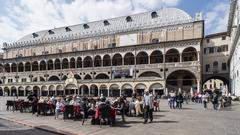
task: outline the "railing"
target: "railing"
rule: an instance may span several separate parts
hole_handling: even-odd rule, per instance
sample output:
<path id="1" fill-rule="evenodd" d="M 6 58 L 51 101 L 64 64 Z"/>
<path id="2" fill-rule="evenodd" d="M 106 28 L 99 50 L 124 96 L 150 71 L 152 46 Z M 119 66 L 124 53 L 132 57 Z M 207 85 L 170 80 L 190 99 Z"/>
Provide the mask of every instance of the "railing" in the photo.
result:
<path id="1" fill-rule="evenodd" d="M 78 84 L 91 83 L 111 83 L 122 82 L 126 82 L 143 81 L 158 81 L 162 80 L 162 78 L 152 77 L 145 77 L 143 78 L 136 78 L 138 79 L 131 78 L 127 78 L 111 79 L 96 79 L 92 80 L 94 79 L 88 80 L 78 80 Z M 16 82 L 12 83 L 0 84 L 0 86 L 12 86 L 14 83 L 14 86 L 23 85 L 44 85 L 49 84 L 47 85 L 56 84 L 65 84 L 65 81 L 43 81 L 41 82 Z"/>
<path id="2" fill-rule="evenodd" d="M 74 72 L 81 70 L 83 72 L 91 71 L 96 72 L 116 70 L 121 70 L 133 68 L 140 69 L 146 69 L 163 68 L 164 66 L 167 68 L 182 67 L 187 67 L 200 66 L 200 62 L 198 61 L 192 61 L 188 62 L 179 62 L 169 63 L 165 63 L 165 65 L 164 64 L 164 63 L 151 64 L 147 64 L 131 65 L 126 65 L 114 66 L 100 67 L 96 67 L 78 68 L 61 69 L 53 70 L 49 70 L 35 71 L 17 72 L 7 73 L 9 72 L 0 73 L 0 75 L 4 75 L 3 74 L 6 76 L 14 75 L 19 74 L 17 75 L 33 74 L 45 74 L 51 72 L 52 74 L 61 72 L 63 73 L 67 73 L 71 71 Z"/>
<path id="3" fill-rule="evenodd" d="M 64 84 L 64 81 L 46 81 L 48 82 L 44 81 L 40 81 L 42 82 L 39 81 L 37 82 L 18 82 L 10 83 L 0 84 L 0 86 L 12 86 L 13 84 L 16 85 L 23 85 L 21 84 L 28 85 L 42 85 L 47 83 L 48 84 Z"/>

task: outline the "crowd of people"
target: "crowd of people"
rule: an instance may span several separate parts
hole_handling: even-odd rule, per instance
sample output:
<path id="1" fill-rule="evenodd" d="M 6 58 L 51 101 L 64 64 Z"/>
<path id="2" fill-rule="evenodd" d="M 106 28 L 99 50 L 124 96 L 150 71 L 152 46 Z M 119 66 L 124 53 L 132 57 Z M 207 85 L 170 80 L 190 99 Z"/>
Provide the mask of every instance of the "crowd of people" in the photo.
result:
<path id="1" fill-rule="evenodd" d="M 189 98 L 188 95 L 186 93 L 178 92 L 174 92 L 173 90 L 171 91 L 170 92 L 168 96 L 168 102 L 171 110 L 172 109 L 177 109 L 175 108 L 180 109 L 182 109 L 182 105 L 185 100 L 187 105 L 188 103 Z"/>
<path id="2" fill-rule="evenodd" d="M 54 106 L 55 110 L 54 109 L 55 115 L 55 119 L 59 119 L 59 115 L 61 114 L 66 110 L 64 110 L 66 106 L 71 105 L 75 106 L 79 106 L 80 110 L 84 115 L 85 118 L 88 118 L 88 116 L 92 116 L 96 115 L 97 108 L 98 109 L 100 109 L 103 105 L 106 107 L 111 108 L 115 110 L 117 114 L 121 115 L 122 121 L 125 122 L 125 115 L 130 116 L 143 117 L 144 119 L 143 123 L 145 124 L 148 122 L 148 118 L 150 123 L 153 121 L 153 111 L 159 111 L 160 109 L 159 105 L 160 103 L 159 97 L 155 96 L 147 91 L 143 94 L 145 95 L 141 95 L 134 93 L 132 97 L 133 98 L 127 98 L 127 97 L 123 95 L 120 97 L 116 98 L 107 98 L 102 95 L 97 98 L 80 96 L 76 95 L 70 96 L 59 96 L 38 97 L 37 95 L 33 95 L 28 97 L 32 104 L 32 112 L 34 115 L 37 111 L 37 105 L 40 103 L 45 103 L 51 106 L 52 105 Z"/>
<path id="3" fill-rule="evenodd" d="M 231 96 L 225 95 L 220 92 L 216 91 L 215 91 L 212 93 L 210 93 L 206 91 L 204 91 L 201 99 L 204 105 L 204 107 L 205 111 L 208 107 L 208 103 L 210 103 L 211 102 L 213 106 L 214 111 L 215 110 L 220 110 L 220 109 L 225 107 L 231 105 L 231 100 L 232 102 Z"/>
<path id="4" fill-rule="evenodd" d="M 226 106 L 231 105 L 231 97 L 229 96 L 227 96 L 218 91 L 203 91 L 203 93 L 197 93 L 197 92 L 193 95 L 189 94 L 191 93 L 183 92 L 184 93 L 175 91 L 172 90 L 168 95 L 168 102 L 170 109 L 174 109 L 179 108 L 177 109 L 182 109 L 182 105 L 185 101 L 187 105 L 189 101 L 191 101 L 197 103 L 203 103 L 203 106 L 205 110 L 208 108 L 208 104 L 211 103 L 212 103 L 213 107 L 214 110 L 218 110 L 225 107 Z"/>

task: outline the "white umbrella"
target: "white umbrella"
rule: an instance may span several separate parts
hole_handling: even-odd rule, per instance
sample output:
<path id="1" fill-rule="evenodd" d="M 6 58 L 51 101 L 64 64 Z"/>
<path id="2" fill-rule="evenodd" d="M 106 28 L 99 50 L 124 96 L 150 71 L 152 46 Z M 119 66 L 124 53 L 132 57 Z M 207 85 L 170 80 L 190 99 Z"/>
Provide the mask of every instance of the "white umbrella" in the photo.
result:
<path id="1" fill-rule="evenodd" d="M 165 95 L 168 96 L 168 90 L 169 89 L 165 88 Z"/>
<path id="2" fill-rule="evenodd" d="M 193 96 L 194 94 L 192 86 L 190 90 L 190 95 Z"/>
<path id="3" fill-rule="evenodd" d="M 182 92 L 180 87 L 178 90 L 178 93 L 181 93 Z"/>

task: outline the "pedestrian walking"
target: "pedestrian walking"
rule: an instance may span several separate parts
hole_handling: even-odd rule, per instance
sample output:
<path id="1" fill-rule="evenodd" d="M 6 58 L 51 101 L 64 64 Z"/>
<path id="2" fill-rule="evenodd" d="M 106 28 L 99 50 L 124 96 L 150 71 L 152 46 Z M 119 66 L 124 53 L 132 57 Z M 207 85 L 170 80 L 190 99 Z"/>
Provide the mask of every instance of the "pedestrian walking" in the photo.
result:
<path id="1" fill-rule="evenodd" d="M 144 114 L 144 124 L 146 124 L 148 120 L 149 118 L 150 120 L 150 124 L 153 120 L 153 107 L 154 109 L 153 101 L 153 97 L 151 93 L 150 95 L 148 91 L 147 90 L 143 98 L 143 102 Z"/>
<path id="2" fill-rule="evenodd" d="M 208 97 L 209 99 L 208 94 L 207 92 L 206 92 L 204 92 L 202 96 L 202 99 L 204 106 L 205 111 L 207 109 Z"/>
<path id="3" fill-rule="evenodd" d="M 119 100 L 118 110 L 120 111 L 122 119 L 122 122 L 125 122 L 125 117 L 124 117 L 126 109 L 126 104 L 123 97 L 121 96 Z"/>
<path id="4" fill-rule="evenodd" d="M 175 106 L 179 109 L 182 109 L 183 97 L 182 93 L 180 92 L 179 92 L 176 97 L 177 106 Z"/>
<path id="5" fill-rule="evenodd" d="M 214 111 L 215 110 L 217 110 L 218 104 L 217 106 L 218 102 L 218 95 L 215 91 L 212 96 L 212 102 Z"/>
<path id="6" fill-rule="evenodd" d="M 175 109 L 175 101 L 176 95 L 174 91 L 173 90 L 169 93 L 170 99 L 170 109 Z"/>

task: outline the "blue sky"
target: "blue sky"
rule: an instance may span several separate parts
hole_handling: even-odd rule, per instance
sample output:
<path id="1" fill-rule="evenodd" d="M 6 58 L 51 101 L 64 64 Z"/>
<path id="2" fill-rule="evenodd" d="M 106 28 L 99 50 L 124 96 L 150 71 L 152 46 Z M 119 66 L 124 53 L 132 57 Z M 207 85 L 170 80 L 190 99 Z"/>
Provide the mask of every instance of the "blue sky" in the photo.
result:
<path id="1" fill-rule="evenodd" d="M 218 32 L 226 31 L 228 19 L 229 7 L 229 0 L 0 0 L 1 5 L 0 12 L 0 48 L 3 42 L 12 42 L 16 41 L 23 36 L 27 34 L 42 30 L 49 29 L 56 27 L 71 25 L 92 21 L 126 15 L 138 13 L 152 10 L 156 10 L 165 7 L 176 7 L 181 9 L 185 11 L 194 17 L 197 12 L 203 12 L 203 18 L 205 21 L 205 35 Z"/>

